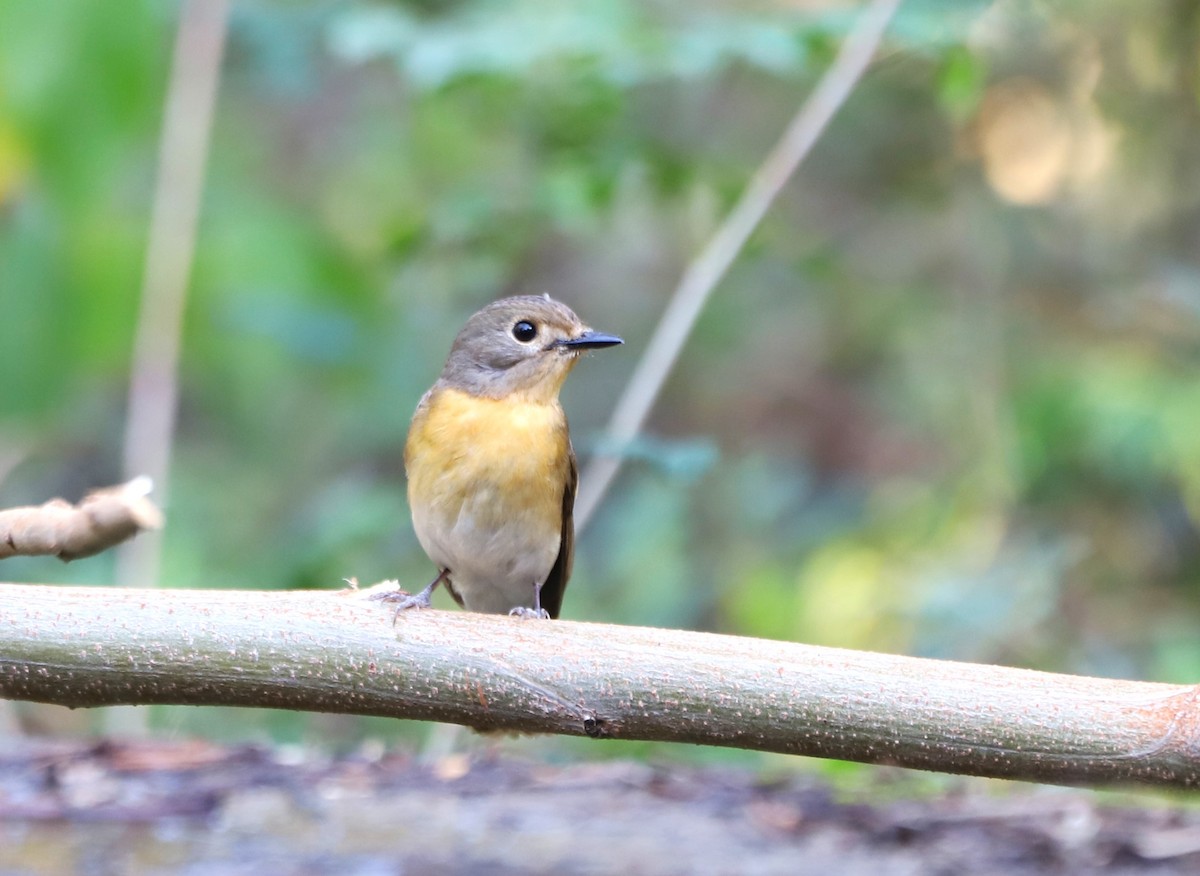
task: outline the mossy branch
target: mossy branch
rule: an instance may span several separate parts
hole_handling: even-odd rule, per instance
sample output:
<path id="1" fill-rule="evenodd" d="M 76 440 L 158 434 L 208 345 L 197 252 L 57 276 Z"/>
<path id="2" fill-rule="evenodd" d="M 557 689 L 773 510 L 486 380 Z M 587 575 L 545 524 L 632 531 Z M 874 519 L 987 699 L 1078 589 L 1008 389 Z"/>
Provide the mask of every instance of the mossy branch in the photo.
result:
<path id="1" fill-rule="evenodd" d="M 1073 784 L 1139 783 L 1191 788 L 1200 784 L 1200 706 L 1196 687 L 1078 677 L 691 632 L 426 610 L 402 613 L 393 625 L 393 609 L 369 598 L 369 593 L 131 590 L 0 584 L 0 696 L 79 707 L 151 703 L 269 707 L 444 721 L 480 728 L 622 739 L 663 740 L 838 758 L 948 772 Z"/>

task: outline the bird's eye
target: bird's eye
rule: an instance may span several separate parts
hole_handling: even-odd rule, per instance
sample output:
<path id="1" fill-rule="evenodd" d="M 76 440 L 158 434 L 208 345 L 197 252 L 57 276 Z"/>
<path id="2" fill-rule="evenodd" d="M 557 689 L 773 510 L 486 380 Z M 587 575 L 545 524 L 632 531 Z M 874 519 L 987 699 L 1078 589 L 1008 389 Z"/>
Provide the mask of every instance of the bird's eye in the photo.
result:
<path id="1" fill-rule="evenodd" d="M 538 332 L 537 328 L 532 322 L 525 320 L 520 320 L 513 326 L 512 333 L 513 337 L 520 342 L 524 343 L 528 343 L 534 340 L 537 336 Z"/>

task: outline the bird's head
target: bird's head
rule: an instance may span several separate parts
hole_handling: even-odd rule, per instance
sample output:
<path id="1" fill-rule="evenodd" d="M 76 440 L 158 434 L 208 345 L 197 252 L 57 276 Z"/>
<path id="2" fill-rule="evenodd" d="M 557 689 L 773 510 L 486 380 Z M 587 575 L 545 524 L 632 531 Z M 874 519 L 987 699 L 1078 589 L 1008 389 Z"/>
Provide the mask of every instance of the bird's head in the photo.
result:
<path id="1" fill-rule="evenodd" d="M 516 397 L 535 402 L 547 403 L 555 399 L 568 373 L 583 352 L 622 344 L 622 339 L 586 327 L 570 308 L 548 296 L 512 296 L 493 302 L 472 315 L 456 338 L 441 376 L 441 383 L 479 396 L 494 398 Z"/>

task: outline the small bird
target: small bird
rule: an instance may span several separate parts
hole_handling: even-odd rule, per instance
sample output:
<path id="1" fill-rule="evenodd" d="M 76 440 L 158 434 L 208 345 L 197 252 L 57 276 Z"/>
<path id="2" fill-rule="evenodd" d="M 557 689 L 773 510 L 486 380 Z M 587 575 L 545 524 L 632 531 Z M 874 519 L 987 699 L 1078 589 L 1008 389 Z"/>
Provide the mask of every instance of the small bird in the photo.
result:
<path id="1" fill-rule="evenodd" d="M 558 392 L 583 352 L 623 344 L 622 339 L 587 328 L 570 308 L 546 295 L 503 298 L 474 313 L 456 337 L 440 377 L 418 403 L 408 435 L 404 456 L 413 526 L 422 548 L 439 569 L 439 575 L 420 593 L 392 592 L 383 598 L 398 603 L 398 610 L 429 606 L 433 590 L 442 582 L 460 606 L 472 611 L 557 618 L 572 567 L 574 534 L 573 511 L 578 479 L 577 466 Z"/>

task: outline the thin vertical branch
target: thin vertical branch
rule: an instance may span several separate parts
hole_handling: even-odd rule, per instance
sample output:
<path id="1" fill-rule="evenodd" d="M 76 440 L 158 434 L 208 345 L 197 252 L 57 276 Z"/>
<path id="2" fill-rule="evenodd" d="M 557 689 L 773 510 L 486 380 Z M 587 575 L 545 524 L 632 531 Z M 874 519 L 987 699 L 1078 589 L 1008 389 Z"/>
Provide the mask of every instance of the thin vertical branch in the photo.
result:
<path id="1" fill-rule="evenodd" d="M 198 217 L 228 16 L 228 0 L 184 0 L 176 38 L 161 135 L 156 184 L 133 357 L 123 464 L 129 478 L 147 474 L 156 486 L 159 500 L 166 506 L 171 449 L 178 401 L 178 363 L 182 323 L 194 254 Z M 117 554 L 117 582 L 130 587 L 153 587 L 159 577 L 163 533 L 153 530 L 124 545 Z M 142 735 L 146 728 L 145 711 L 127 708 L 111 709 L 106 717 L 109 729 L 127 735 Z"/>
<path id="2" fill-rule="evenodd" d="M 837 57 L 750 181 L 736 205 L 696 259 L 687 268 L 613 414 L 606 431 L 606 440 L 617 451 L 595 457 L 584 470 L 575 516 L 577 528 L 583 528 L 596 509 L 622 464 L 620 449 L 638 435 L 708 296 L 722 279 L 782 189 L 853 90 L 869 64 L 901 0 L 872 0 L 845 40 Z"/>
<path id="3" fill-rule="evenodd" d="M 194 252 L 198 217 L 228 14 L 228 0 L 185 0 L 177 33 L 160 145 L 158 170 L 134 350 L 124 453 L 124 469 L 130 478 L 143 473 L 152 477 L 160 502 L 166 503 L 171 448 L 177 405 L 177 369 L 183 315 Z M 151 532 L 123 547 L 118 559 L 118 582 L 131 587 L 155 586 L 160 562 L 161 534 Z"/>

